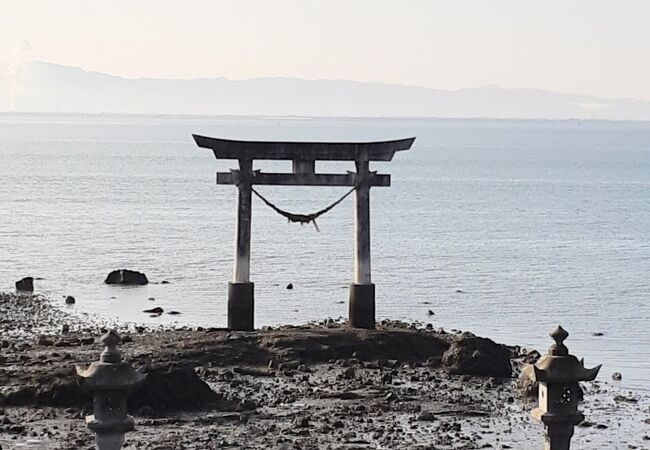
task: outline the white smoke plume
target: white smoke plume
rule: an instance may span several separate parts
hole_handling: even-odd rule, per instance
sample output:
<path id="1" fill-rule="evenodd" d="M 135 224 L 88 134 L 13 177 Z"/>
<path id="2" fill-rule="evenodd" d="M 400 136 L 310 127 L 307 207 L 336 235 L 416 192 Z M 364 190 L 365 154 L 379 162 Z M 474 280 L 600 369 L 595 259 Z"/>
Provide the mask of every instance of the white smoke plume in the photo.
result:
<path id="1" fill-rule="evenodd" d="M 16 101 L 22 90 L 22 84 L 24 75 L 25 65 L 32 60 L 32 48 L 29 42 L 24 39 L 18 39 L 15 44 L 13 49 L 6 76 L 9 92 L 10 110 L 16 110 Z"/>

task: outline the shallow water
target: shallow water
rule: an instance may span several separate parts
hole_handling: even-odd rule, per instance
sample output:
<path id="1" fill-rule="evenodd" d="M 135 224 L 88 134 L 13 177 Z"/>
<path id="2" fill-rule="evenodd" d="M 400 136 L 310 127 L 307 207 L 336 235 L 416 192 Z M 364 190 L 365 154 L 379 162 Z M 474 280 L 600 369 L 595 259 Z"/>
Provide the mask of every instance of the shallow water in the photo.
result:
<path id="1" fill-rule="evenodd" d="M 372 224 L 373 280 L 377 288 L 377 317 L 425 321 L 437 327 L 467 329 L 505 343 L 529 345 L 544 351 L 551 342 L 546 333 L 560 322 L 571 334 L 566 344 L 589 365 L 605 363 L 600 379 L 608 379 L 614 370 L 623 373 L 623 387 L 647 389 L 650 373 L 650 123 L 551 121 L 296 119 L 0 114 L 0 290 L 11 290 L 15 280 L 28 275 L 44 278 L 36 281 L 36 290 L 77 297 L 77 309 L 130 321 L 225 326 L 226 283 L 232 276 L 235 200 L 235 187 L 215 185 L 215 172 L 235 165 L 216 161 L 210 151 L 196 148 L 190 133 L 242 139 L 323 140 L 371 140 L 418 136 L 413 148 L 374 168 L 392 175 L 392 187 L 372 189 Z M 290 323 L 347 315 L 347 288 L 353 269 L 353 200 L 349 198 L 319 221 L 320 234 L 310 226 L 291 225 L 255 198 L 253 206 L 252 280 L 256 283 L 256 326 Z M 344 194 L 345 188 L 262 187 L 258 189 L 277 205 L 294 212 L 314 212 Z M 144 271 L 153 282 L 168 280 L 171 284 L 131 288 L 110 287 L 102 283 L 108 271 L 124 267 Z M 181 311 L 182 315 L 150 318 L 140 311 L 155 306 Z M 320 164 L 318 171 L 353 171 L 353 163 Z M 290 171 L 290 163 L 265 163 L 256 168 Z"/>

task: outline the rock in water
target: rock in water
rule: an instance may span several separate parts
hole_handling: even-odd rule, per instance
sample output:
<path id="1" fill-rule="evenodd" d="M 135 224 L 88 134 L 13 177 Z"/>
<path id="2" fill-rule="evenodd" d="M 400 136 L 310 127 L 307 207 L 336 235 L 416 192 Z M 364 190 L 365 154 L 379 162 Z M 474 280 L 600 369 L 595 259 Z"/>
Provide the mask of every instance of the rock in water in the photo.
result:
<path id="1" fill-rule="evenodd" d="M 145 274 L 140 272 L 124 269 L 113 271 L 108 275 L 104 282 L 106 284 L 131 285 L 144 285 L 148 284 L 148 280 Z"/>
<path id="2" fill-rule="evenodd" d="M 443 355 L 442 360 L 442 364 L 448 373 L 460 375 L 484 376 L 499 377 L 510 377 L 512 372 L 510 361 L 511 352 L 506 346 L 496 343 L 489 339 L 478 337 L 470 333 L 463 333 L 455 338 L 450 347 Z"/>
<path id="3" fill-rule="evenodd" d="M 293 289 L 293 285 L 294 284 L 290 283 L 286 286 L 286 289 L 291 290 Z"/>
<path id="4" fill-rule="evenodd" d="M 143 311 L 144 313 L 157 314 L 161 314 L 164 312 L 163 308 L 159 307 L 154 307 L 156 308 L 148 309 Z"/>
<path id="5" fill-rule="evenodd" d="M 76 301 L 74 297 L 72 296 L 67 296 L 65 299 L 65 303 L 69 305 L 74 304 L 75 304 Z"/>
<path id="6" fill-rule="evenodd" d="M 25 277 L 15 283 L 16 290 L 22 292 L 32 292 L 34 291 L 33 282 L 34 281 L 33 277 Z"/>

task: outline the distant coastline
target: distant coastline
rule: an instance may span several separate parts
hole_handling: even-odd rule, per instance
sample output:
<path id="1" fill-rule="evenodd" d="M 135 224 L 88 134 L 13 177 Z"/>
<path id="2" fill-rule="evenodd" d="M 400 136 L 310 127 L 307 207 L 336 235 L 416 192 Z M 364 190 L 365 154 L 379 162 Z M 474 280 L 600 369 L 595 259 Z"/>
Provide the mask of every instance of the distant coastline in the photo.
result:
<path id="1" fill-rule="evenodd" d="M 229 116 L 403 118 L 445 117 L 449 118 L 540 119 L 650 120 L 650 100 L 612 99 L 595 96 L 560 93 L 536 89 L 514 89 L 491 86 L 446 90 L 396 84 L 328 79 L 262 78 L 231 80 L 223 77 L 191 79 L 126 78 L 47 62 L 37 61 L 20 66 L 19 75 L 10 81 L 7 76 L 0 77 L 0 111 L 153 114 Z"/>

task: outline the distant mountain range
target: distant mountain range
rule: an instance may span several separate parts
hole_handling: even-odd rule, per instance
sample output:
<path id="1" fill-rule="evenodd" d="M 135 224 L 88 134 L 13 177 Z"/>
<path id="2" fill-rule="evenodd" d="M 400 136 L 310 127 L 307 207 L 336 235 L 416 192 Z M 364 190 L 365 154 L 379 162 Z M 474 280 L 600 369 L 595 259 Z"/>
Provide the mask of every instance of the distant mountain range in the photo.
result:
<path id="1" fill-rule="evenodd" d="M 650 120 L 650 101 L 623 99 L 606 99 L 594 96 L 565 94 L 533 89 L 508 89 L 492 86 L 451 91 L 384 83 L 371 83 L 340 80 L 309 80 L 290 78 L 259 78 L 243 80 L 231 80 L 222 77 L 181 80 L 143 78 L 131 79 L 44 62 L 32 62 L 10 72 L 6 65 L 0 65 L 0 111 L 112 113 L 295 116 L 493 118 L 508 118 Z"/>

